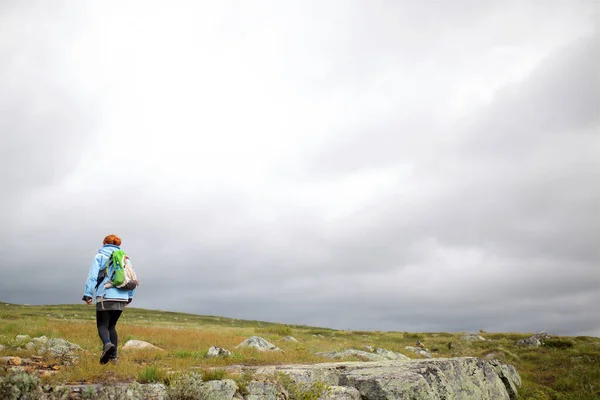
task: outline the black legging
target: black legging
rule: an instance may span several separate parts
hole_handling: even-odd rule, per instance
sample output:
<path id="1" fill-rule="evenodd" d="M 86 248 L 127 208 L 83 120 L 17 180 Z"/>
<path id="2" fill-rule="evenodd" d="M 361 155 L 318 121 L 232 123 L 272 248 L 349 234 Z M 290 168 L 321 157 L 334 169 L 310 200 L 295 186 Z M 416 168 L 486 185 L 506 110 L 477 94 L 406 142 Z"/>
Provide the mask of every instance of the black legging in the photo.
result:
<path id="1" fill-rule="evenodd" d="M 115 345 L 115 349 L 118 345 L 118 335 L 116 329 L 116 325 L 119 318 L 122 313 L 122 310 L 106 310 L 102 311 L 96 311 L 96 317 L 98 333 L 103 343 L 103 345 L 110 342 Z M 116 348 L 115 350 L 115 356 L 116 354 Z"/>

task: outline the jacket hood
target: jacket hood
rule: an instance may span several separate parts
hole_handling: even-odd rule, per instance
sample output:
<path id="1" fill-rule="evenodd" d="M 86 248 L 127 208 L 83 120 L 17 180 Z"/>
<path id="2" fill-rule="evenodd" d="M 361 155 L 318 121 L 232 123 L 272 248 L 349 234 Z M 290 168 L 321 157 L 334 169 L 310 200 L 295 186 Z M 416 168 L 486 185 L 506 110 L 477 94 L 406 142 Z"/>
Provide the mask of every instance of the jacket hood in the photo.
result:
<path id="1" fill-rule="evenodd" d="M 106 256 L 110 256 L 113 252 L 120 249 L 120 247 L 115 245 L 109 244 L 107 244 L 98 250 L 98 253 L 102 254 Z"/>

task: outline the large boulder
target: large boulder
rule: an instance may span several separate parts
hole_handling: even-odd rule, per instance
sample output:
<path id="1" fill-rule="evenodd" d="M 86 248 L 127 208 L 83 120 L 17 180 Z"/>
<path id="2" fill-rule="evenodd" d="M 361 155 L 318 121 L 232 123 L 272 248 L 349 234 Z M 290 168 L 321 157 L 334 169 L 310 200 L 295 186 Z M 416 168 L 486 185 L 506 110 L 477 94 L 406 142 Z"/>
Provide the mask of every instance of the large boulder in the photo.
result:
<path id="1" fill-rule="evenodd" d="M 514 367 L 495 361 L 487 361 L 471 357 L 461 358 L 397 361 L 327 363 L 312 365 L 298 365 L 257 367 L 256 375 L 271 376 L 278 373 L 288 374 L 294 382 L 308 384 L 320 381 L 332 386 L 340 386 L 358 389 L 363 400 L 399 399 L 408 398 L 415 400 L 444 399 L 467 400 L 516 400 L 517 387 L 522 383 Z"/>
<path id="2" fill-rule="evenodd" d="M 519 340 L 516 344 L 520 346 L 531 347 L 537 347 L 542 346 L 545 342 L 546 340 L 550 339 L 550 334 L 549 336 L 546 332 L 542 331 L 542 332 L 536 334 L 528 338 Z"/>
<path id="3" fill-rule="evenodd" d="M 262 338 L 257 336 L 252 336 L 241 343 L 235 348 L 245 347 L 254 348 L 260 351 L 281 351 L 281 349 Z"/>

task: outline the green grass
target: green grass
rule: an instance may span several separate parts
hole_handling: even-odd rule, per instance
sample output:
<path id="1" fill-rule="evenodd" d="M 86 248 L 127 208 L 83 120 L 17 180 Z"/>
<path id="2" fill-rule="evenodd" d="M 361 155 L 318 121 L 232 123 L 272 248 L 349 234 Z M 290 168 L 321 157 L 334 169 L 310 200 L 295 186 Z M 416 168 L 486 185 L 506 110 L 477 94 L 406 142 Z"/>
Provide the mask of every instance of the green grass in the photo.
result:
<path id="1" fill-rule="evenodd" d="M 531 335 L 519 333 L 480 333 L 487 341 L 468 342 L 461 340 L 461 334 L 441 332 L 423 333 L 366 331 L 345 331 L 299 325 L 281 324 L 133 308 L 127 308 L 119 322 L 118 329 L 122 344 L 129 339 L 147 340 L 165 351 L 119 351 L 119 364 L 106 366 L 98 364 L 101 348 L 95 325 L 95 307 L 83 305 L 22 306 L 0 302 L 0 344 L 6 346 L 0 356 L 30 356 L 34 351 L 25 349 L 14 340 L 17 334 L 26 334 L 33 338 L 44 335 L 50 338 L 62 338 L 79 345 L 84 349 L 76 365 L 62 368 L 57 374 L 43 380 L 49 383 L 72 383 L 132 381 L 147 382 L 164 382 L 177 375 L 187 380 L 190 371 L 197 371 L 204 380 L 215 379 L 225 376 L 225 367 L 232 364 L 255 365 L 328 362 L 314 353 L 318 352 L 335 351 L 350 348 L 361 349 L 365 346 L 379 347 L 402 353 L 412 358 L 419 357 L 403 349 L 419 340 L 429 349 L 437 349 L 433 357 L 456 357 L 460 356 L 493 357 L 517 367 L 523 381 L 520 393 L 522 399 L 559 400 L 600 399 L 600 338 L 580 336 L 574 337 L 554 337 L 543 347 L 531 349 L 516 346 L 515 342 Z M 284 352 L 261 352 L 251 349 L 235 349 L 236 345 L 252 335 L 258 335 L 281 348 Z M 212 345 L 226 348 L 234 353 L 228 358 L 205 358 L 207 349 Z M 324 388 L 301 388 L 297 396 L 312 397 Z M 248 380 L 249 376 L 230 376 L 242 385 Z M 300 343 L 280 341 L 284 336 L 294 336 Z"/>

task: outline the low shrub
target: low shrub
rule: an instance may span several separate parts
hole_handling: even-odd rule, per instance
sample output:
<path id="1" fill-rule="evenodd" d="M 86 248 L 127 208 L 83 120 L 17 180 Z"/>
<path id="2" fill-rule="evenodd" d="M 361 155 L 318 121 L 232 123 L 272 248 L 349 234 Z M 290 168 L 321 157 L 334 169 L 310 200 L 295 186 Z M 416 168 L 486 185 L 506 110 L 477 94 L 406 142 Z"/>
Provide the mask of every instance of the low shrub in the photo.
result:
<path id="1" fill-rule="evenodd" d="M 19 372 L 0 377 L 0 399 L 7 400 L 35 400 L 43 398 L 43 392 L 41 388 L 40 380 L 37 376 L 31 375 L 24 372 Z"/>

